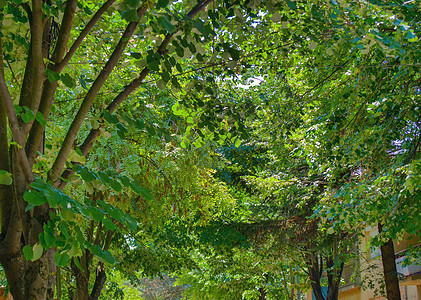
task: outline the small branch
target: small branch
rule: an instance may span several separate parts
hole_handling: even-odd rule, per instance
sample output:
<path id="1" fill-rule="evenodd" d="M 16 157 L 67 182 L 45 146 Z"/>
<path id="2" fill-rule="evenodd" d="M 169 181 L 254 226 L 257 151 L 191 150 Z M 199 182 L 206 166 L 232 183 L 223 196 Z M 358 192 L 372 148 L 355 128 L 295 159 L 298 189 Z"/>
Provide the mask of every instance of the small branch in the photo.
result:
<path id="1" fill-rule="evenodd" d="M 107 251 L 111 245 L 112 239 L 115 233 L 115 231 L 108 231 L 106 235 L 106 236 L 102 249 L 103 251 Z"/>
<path id="2" fill-rule="evenodd" d="M 324 83 L 329 79 L 338 71 L 345 66 L 348 62 L 348 60 L 341 65 L 336 68 L 331 74 L 319 82 L 313 87 L 300 96 L 300 98 L 302 98 L 306 95 L 311 92 Z"/>
<path id="3" fill-rule="evenodd" d="M 18 85 L 19 87 L 19 83 L 17 79 L 10 63 L 8 59 L 6 57 L 6 62 L 10 71 L 11 71 L 12 77 L 17 87 Z"/>
<path id="4" fill-rule="evenodd" d="M 89 300 L 97 300 L 99 297 L 106 281 L 106 274 L 104 264 L 103 262 L 98 262 L 95 279 L 94 285 L 92 289 L 91 293 L 89 297 Z"/>
<path id="5" fill-rule="evenodd" d="M 376 89 L 373 89 L 372 93 L 364 100 L 357 112 L 348 123 L 344 128 L 342 131 L 345 132 L 349 126 L 356 122 L 360 113 L 361 113 L 363 109 L 368 102 L 373 96 L 377 91 L 377 86 L 378 88 L 382 82 L 384 78 L 380 78 L 382 79 L 377 83 L 376 88 Z"/>

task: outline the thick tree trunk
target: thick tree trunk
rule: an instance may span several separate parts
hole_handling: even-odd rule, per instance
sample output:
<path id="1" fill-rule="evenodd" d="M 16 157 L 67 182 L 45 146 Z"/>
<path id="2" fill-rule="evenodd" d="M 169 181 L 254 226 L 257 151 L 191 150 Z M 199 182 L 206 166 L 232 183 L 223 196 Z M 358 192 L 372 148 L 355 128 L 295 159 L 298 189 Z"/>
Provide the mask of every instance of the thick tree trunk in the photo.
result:
<path id="1" fill-rule="evenodd" d="M 8 199 L 12 205 L 12 209 L 9 220 L 3 220 L 8 222 L 7 226 L 2 225 L 2 229 L 6 229 L 7 231 L 2 232 L 0 243 L 0 261 L 5 271 L 13 298 L 17 300 L 47 299 L 49 277 L 55 270 L 50 271 L 49 256 L 51 255 L 50 251 L 46 252 L 39 260 L 32 262 L 25 259 L 22 250 L 25 245 L 33 246 L 38 240 L 38 236 L 42 231 L 43 220 L 48 218 L 44 215 L 37 214 L 35 210 L 30 217 L 29 212 L 25 212 L 25 203 L 23 199 L 23 194 L 28 186 L 25 177 L 17 164 L 13 164 L 13 197 Z M 13 161 L 15 162 L 16 155 L 13 155 Z"/>
<path id="2" fill-rule="evenodd" d="M 386 290 L 387 300 L 400 300 L 401 298 L 399 285 L 399 281 L 396 267 L 394 246 L 393 242 L 390 238 L 386 243 L 381 246 L 382 261 L 383 267 Z M 379 233 L 383 232 L 383 226 L 379 222 L 378 227 Z"/>

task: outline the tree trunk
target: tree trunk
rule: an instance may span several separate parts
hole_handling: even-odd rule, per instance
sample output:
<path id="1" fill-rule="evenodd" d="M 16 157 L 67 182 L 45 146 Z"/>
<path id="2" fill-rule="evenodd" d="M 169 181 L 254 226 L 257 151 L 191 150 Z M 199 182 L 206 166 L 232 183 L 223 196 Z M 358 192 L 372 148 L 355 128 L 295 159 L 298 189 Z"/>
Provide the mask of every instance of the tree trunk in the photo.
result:
<path id="1" fill-rule="evenodd" d="M 86 271 L 83 271 L 77 267 L 73 260 L 72 259 L 71 266 L 72 273 L 76 280 L 76 290 L 74 291 L 74 295 L 73 300 L 89 300 L 89 279 L 90 275 L 89 268 L 90 266 L 89 261 L 87 264 L 87 258 L 86 252 L 85 254 L 81 259 L 81 264 Z"/>
<path id="2" fill-rule="evenodd" d="M 106 274 L 104 264 L 103 262 L 99 262 L 96 271 L 96 276 L 95 283 L 90 296 L 90 300 L 97 300 L 99 297 L 106 281 Z"/>
<path id="3" fill-rule="evenodd" d="M 381 246 L 382 262 L 383 266 L 384 278 L 385 282 L 387 299 L 390 300 L 401 300 L 400 290 L 399 285 L 399 281 L 396 267 L 394 246 L 391 238 L 386 243 Z M 380 234 L 383 230 L 383 226 L 379 222 L 378 228 Z"/>
<path id="4" fill-rule="evenodd" d="M 316 299 L 319 300 L 325 300 L 325 299 L 322 293 L 322 287 L 320 282 L 322 274 L 323 268 L 323 262 L 321 258 L 320 261 L 320 265 L 319 262 L 319 258 L 317 254 L 311 253 L 307 256 L 309 274 L 312 290 Z"/>
<path id="5" fill-rule="evenodd" d="M 2 232 L 0 242 L 0 261 L 3 266 L 10 288 L 14 300 L 18 300 L 47 299 L 47 293 L 49 286 L 49 277 L 52 276 L 55 270 L 50 270 L 49 258 L 54 250 L 44 252 L 43 256 L 37 261 L 27 261 L 24 256 L 22 250 L 25 245 L 33 246 L 38 240 L 38 235 L 43 231 L 43 225 L 48 219 L 48 213 L 44 210 L 34 210 L 31 214 L 25 211 L 26 206 L 23 199 L 23 195 L 28 186 L 22 171 L 17 163 L 13 164 L 13 196 L 7 200 L 12 207 L 9 218 L 2 218 Z M 14 154 L 12 161 L 16 163 L 16 154 Z"/>
<path id="6" fill-rule="evenodd" d="M 327 291 L 326 298 L 323 294 L 323 288 L 321 284 L 321 281 L 323 273 L 323 259 L 324 258 L 320 257 L 320 261 L 317 254 L 311 254 L 309 261 L 309 275 L 311 282 L 312 290 L 316 299 L 319 300 L 337 300 L 339 291 L 340 281 L 343 271 L 344 263 L 342 262 L 339 269 L 334 269 L 334 260 L 330 257 L 326 259 L 326 273 L 328 281 Z"/>
<path id="7" fill-rule="evenodd" d="M 344 266 L 344 263 L 342 262 L 339 269 L 335 270 L 335 269 L 328 271 L 328 290 L 326 298 L 326 300 L 338 300 L 338 296 L 339 292 L 340 282 Z M 333 260 L 330 259 L 328 266 L 328 268 L 332 268 L 334 264 Z"/>

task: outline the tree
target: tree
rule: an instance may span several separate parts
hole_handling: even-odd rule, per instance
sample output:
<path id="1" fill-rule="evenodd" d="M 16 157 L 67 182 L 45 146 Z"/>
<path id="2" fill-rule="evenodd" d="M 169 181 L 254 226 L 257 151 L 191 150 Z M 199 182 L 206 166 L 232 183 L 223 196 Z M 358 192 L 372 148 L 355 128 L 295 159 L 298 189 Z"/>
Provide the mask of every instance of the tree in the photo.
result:
<path id="1" fill-rule="evenodd" d="M 35 197 L 23 196 L 30 185 L 34 190 L 37 182 L 40 192 L 55 191 L 55 187 L 62 189 L 66 186 L 66 179 L 75 171 L 67 168 L 66 164 L 74 147 L 78 148 L 79 154 L 86 156 L 99 135 L 101 126 L 92 129 L 81 144 L 75 141 L 99 93 L 129 45 L 132 51 L 136 48 L 144 50 L 144 46 L 131 39 L 147 10 L 155 6 L 151 3 L 140 3 L 140 1 L 123 1 L 120 5 L 121 16 L 127 21 L 119 21 L 118 15 L 114 12 L 106 18 L 104 14 L 111 8 L 115 10 L 115 0 L 109 0 L 101 6 L 80 1 L 55 2 L 35 0 L 30 2 L 22 1 L 2 2 L 3 18 L 12 19 L 21 31 L 12 35 L 10 40 L 5 35 L 9 28 L 3 25 L 2 52 L 5 59 L 11 59 L 16 51 L 26 52 L 25 74 L 21 84 L 15 76 L 12 66 L 7 76 L 2 68 L 0 83 L 1 91 L 0 120 L 2 182 L 1 191 L 2 238 L 0 246 L 0 260 L 5 270 L 14 299 L 52 299 L 54 292 L 54 277 L 58 253 L 54 247 L 44 252 L 39 247 L 39 238 L 57 208 L 50 203 L 55 196 L 48 198 L 45 203 L 28 204 L 27 200 Z M 119 22 L 125 26 L 124 31 L 116 31 L 119 41 L 114 47 L 110 56 L 83 98 L 80 108 L 73 119 L 52 165 L 47 174 L 33 174 L 33 166 L 39 153 L 43 148 L 43 138 L 46 124 L 55 100 L 60 81 L 69 86 L 74 86 L 74 81 L 69 73 L 62 73 L 79 49 L 89 33 L 96 29 L 96 25 L 102 18 Z M 168 33 L 157 48 L 148 52 L 148 64 L 108 105 L 100 119 L 113 113 L 120 104 L 139 87 L 150 72 L 159 70 L 159 61 L 164 57 L 168 57 L 166 50 L 174 34 L 182 25 L 173 26 L 169 20 L 166 12 L 152 22 L 159 33 Z M 182 16 L 181 23 L 188 23 L 211 2 L 203 0 L 191 8 L 190 12 Z M 33 261 L 24 259 L 24 248 L 43 253 L 40 257 Z M 43 185 L 37 176 L 43 176 L 51 185 Z M 75 34 L 78 36 L 67 51 L 69 41 Z M 157 9 L 165 7 L 168 3 L 158 2 Z M 84 18 L 92 16 L 82 30 Z M 29 42 L 24 37 L 25 30 L 29 30 Z M 20 41 L 22 47 L 16 46 L 15 41 Z M 82 87 L 87 84 L 80 80 Z M 55 37 L 58 25 L 60 30 Z M 77 12 L 84 14 L 78 17 Z M 178 8 L 185 6 L 181 3 Z M 8 126 L 11 138 L 9 139 Z"/>

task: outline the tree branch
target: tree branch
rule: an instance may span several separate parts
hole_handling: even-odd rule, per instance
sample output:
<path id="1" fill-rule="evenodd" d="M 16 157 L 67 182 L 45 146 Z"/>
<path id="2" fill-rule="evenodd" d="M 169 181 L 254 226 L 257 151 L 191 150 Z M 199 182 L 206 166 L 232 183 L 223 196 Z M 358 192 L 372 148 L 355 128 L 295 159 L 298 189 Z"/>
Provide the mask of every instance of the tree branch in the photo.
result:
<path id="1" fill-rule="evenodd" d="M 324 83 L 329 79 L 338 71 L 345 66 L 348 62 L 349 61 L 345 61 L 342 65 L 338 66 L 332 73 L 325 78 L 319 82 L 313 87 L 304 93 L 302 94 L 300 98 L 302 98 L 306 95 L 311 92 Z"/>
<path id="2" fill-rule="evenodd" d="M 52 59 L 53 63 L 56 63 L 62 59 L 64 55 L 70 37 L 70 33 L 72 26 L 77 5 L 78 0 L 69 0 L 66 5 L 66 8 L 64 13 L 63 20 L 58 38 L 57 45 L 53 54 Z M 31 129 L 29 136 L 27 148 L 27 155 L 31 167 L 42 142 L 44 129 L 46 127 L 35 121 Z M 45 120 L 47 120 L 53 103 L 54 95 L 58 85 L 58 84 L 55 80 L 52 84 L 49 80 L 44 80 L 40 106 L 37 110 L 43 114 Z M 52 69 L 53 64 L 49 64 L 49 69 Z"/>
<path id="3" fill-rule="evenodd" d="M 96 273 L 95 282 L 88 300 L 96 300 L 98 299 L 100 295 L 107 278 L 106 275 L 104 264 L 103 262 L 98 262 Z"/>
<path id="4" fill-rule="evenodd" d="M 60 31 L 57 39 L 57 43 L 53 54 L 51 59 L 53 63 L 59 63 L 63 58 L 65 54 L 70 36 L 71 31 L 77 6 L 78 0 L 70 0 L 67 1 L 65 10 L 62 23 L 61 24 Z"/>
<path id="5" fill-rule="evenodd" d="M 31 49 L 30 54 L 32 57 L 32 70 L 30 70 L 32 73 L 32 81 L 30 91 L 28 107 L 36 114 L 41 100 L 43 82 L 44 78 L 44 69 L 42 49 L 44 27 L 42 17 L 42 0 L 32 0 L 32 13 L 31 36 Z M 22 133 L 24 137 L 28 134 L 33 122 L 33 119 L 27 123 L 22 123 Z M 25 99 L 21 99 L 21 102 L 26 101 Z"/>
<path id="6" fill-rule="evenodd" d="M 33 175 L 26 155 L 24 149 L 25 140 L 21 130 L 16 116 L 16 112 L 13 103 L 13 101 L 10 95 L 9 91 L 5 82 L 4 76 L 0 76 L 0 99 L 6 111 L 12 135 L 13 141 L 17 143 L 16 148 L 17 146 L 16 152 L 20 165 L 25 176 L 26 182 L 31 183 L 34 179 Z"/>
<path id="7" fill-rule="evenodd" d="M 10 172 L 9 147 L 9 141 L 7 131 L 7 124 L 6 109 L 3 101 L 0 101 L 0 170 L 5 170 Z M 0 185 L 0 209 L 1 221 L 0 225 L 2 233 L 6 233 L 13 207 L 12 194 L 12 190 L 10 185 Z M 2 44 L 2 40 L 0 37 L 0 76 L 4 79 L 3 56 Z"/>
<path id="8" fill-rule="evenodd" d="M 141 86 L 144 80 L 150 71 L 146 66 L 137 77 L 130 84 L 126 86 L 108 106 L 106 110 L 112 114 L 122 102 L 126 100 L 128 96 Z M 100 134 L 100 128 L 92 129 L 86 138 L 81 146 L 79 147 L 84 156 L 88 154 L 90 150 L 93 146 L 96 140 Z M 208 4 L 215 0 L 206 0 L 198 3 L 187 15 L 188 17 L 193 18 L 198 14 L 205 9 Z M 168 33 L 157 50 L 157 52 L 162 55 L 165 51 L 172 38 L 173 34 Z M 72 170 L 66 170 L 62 175 L 62 179 L 67 179 L 70 175 L 74 173 Z M 61 189 L 65 187 L 67 182 L 62 180 L 58 185 Z M 103 115 L 100 116 L 103 118 Z"/>
<path id="9" fill-rule="evenodd" d="M 64 58 L 54 67 L 54 71 L 60 73 L 69 62 L 84 39 L 93 28 L 98 21 L 99 21 L 101 17 L 115 1 L 116 0 L 108 0 L 108 1 L 104 3 L 100 9 L 98 9 L 98 10 L 85 27 L 79 35 Z"/>
<path id="10" fill-rule="evenodd" d="M 98 93 L 113 70 L 134 32 L 139 22 L 130 22 L 127 27 L 114 51 L 106 64 L 92 85 L 84 99 L 81 106 L 70 127 L 64 141 L 59 153 L 49 173 L 49 178 L 53 183 L 57 184 L 60 176 L 62 173 L 65 163 L 72 148 L 77 135 Z M 146 4 L 137 10 L 139 21 L 147 10 Z"/>

